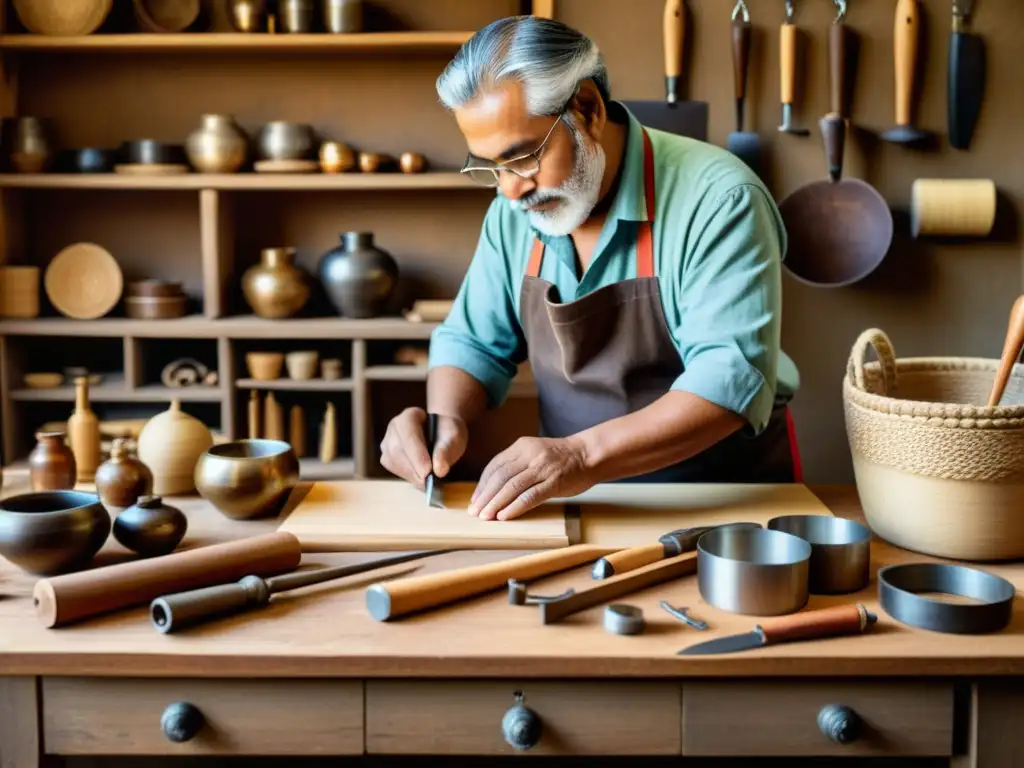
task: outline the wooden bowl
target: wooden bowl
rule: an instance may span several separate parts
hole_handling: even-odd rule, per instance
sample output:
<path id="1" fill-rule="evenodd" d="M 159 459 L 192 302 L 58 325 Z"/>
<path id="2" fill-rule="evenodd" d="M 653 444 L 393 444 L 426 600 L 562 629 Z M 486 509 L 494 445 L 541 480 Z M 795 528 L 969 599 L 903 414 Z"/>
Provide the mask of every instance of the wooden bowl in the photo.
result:
<path id="1" fill-rule="evenodd" d="M 195 468 L 195 483 L 198 493 L 228 518 L 243 520 L 279 515 L 291 492 L 299 480 L 299 463 L 292 447 L 284 441 L 264 439 L 249 439 L 229 442 L 210 447 L 200 457 Z"/>
<path id="2" fill-rule="evenodd" d="M 96 494 L 69 490 L 26 493 L 0 500 L 0 554 L 23 570 L 36 575 L 51 575 L 80 569 L 89 563 L 107 540 L 112 526 L 110 516 Z"/>
<path id="3" fill-rule="evenodd" d="M 111 11 L 114 0 L 14 0 L 13 5 L 19 20 L 30 32 L 41 35 L 62 36 L 72 36 L 89 35 L 98 29 Z"/>
<path id="4" fill-rule="evenodd" d="M 280 377 L 285 357 L 283 353 L 273 352 L 251 352 L 246 354 L 246 362 L 251 378 L 258 380 L 274 380 Z"/>
<path id="5" fill-rule="evenodd" d="M 183 295 L 170 297 L 132 296 L 125 298 L 125 316 L 135 319 L 157 320 L 162 319 L 172 319 L 184 316 L 187 310 L 187 297 Z"/>
<path id="6" fill-rule="evenodd" d="M 23 382 L 26 387 L 34 389 L 41 389 L 58 387 L 64 382 L 64 377 L 61 373 L 49 372 L 40 372 L 36 373 L 26 373 L 23 377 Z"/>

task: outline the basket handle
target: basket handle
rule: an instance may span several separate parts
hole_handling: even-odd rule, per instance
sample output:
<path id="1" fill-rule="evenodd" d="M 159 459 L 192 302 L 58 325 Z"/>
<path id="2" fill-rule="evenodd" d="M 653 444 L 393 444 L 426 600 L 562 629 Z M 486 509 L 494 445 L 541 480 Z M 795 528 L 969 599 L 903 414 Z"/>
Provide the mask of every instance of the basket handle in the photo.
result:
<path id="1" fill-rule="evenodd" d="M 897 384 L 897 377 L 895 355 L 891 341 L 883 330 L 876 328 L 871 328 L 861 333 L 852 348 L 848 364 L 847 374 L 852 384 L 862 391 L 866 391 L 866 379 L 864 366 L 866 353 L 869 346 L 873 348 L 879 361 L 883 379 L 883 395 L 887 395 L 894 390 Z"/>

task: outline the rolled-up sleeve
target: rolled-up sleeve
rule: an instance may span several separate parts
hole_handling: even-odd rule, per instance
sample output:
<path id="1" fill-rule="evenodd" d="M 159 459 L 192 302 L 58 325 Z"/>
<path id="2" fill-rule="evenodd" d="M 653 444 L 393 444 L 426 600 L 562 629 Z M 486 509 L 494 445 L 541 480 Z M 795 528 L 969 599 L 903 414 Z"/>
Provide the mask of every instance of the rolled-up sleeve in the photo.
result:
<path id="1" fill-rule="evenodd" d="M 672 389 L 690 392 L 746 418 L 748 434 L 759 434 L 767 425 L 773 407 L 780 350 L 781 307 L 781 261 L 786 245 L 784 226 L 770 197 L 758 185 L 743 183 L 732 188 L 717 200 L 705 221 L 693 222 L 698 228 L 678 275 L 682 322 L 673 331 L 685 369 L 673 384 Z"/>
<path id="2" fill-rule="evenodd" d="M 502 246 L 500 200 L 496 198 L 487 212 L 477 247 L 449 314 L 432 334 L 429 353 L 429 368 L 453 365 L 478 380 L 486 390 L 490 405 L 497 406 L 505 400 L 519 364 L 525 359 L 525 341 L 517 314 L 514 291 L 519 287 L 512 279 L 512 269 Z"/>

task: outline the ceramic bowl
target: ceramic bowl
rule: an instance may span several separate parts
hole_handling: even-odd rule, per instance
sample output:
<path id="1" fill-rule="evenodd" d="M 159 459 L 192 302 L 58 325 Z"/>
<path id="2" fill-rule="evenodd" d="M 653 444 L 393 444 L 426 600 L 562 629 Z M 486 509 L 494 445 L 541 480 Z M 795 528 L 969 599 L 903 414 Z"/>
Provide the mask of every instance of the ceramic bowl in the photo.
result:
<path id="1" fill-rule="evenodd" d="M 308 159 L 314 148 L 314 139 L 312 129 L 309 125 L 279 121 L 275 121 L 265 124 L 259 134 L 258 143 L 261 158 L 275 160 L 289 160 Z"/>
<path id="2" fill-rule="evenodd" d="M 36 575 L 50 575 L 77 570 L 88 564 L 107 540 L 112 526 L 109 515 L 96 494 L 70 490 L 26 493 L 0 500 L 0 554 L 23 570 Z"/>
<path id="3" fill-rule="evenodd" d="M 287 354 L 285 358 L 285 363 L 289 377 L 294 380 L 306 380 L 313 379 L 317 374 L 318 354 L 316 351 L 295 351 Z"/>
<path id="4" fill-rule="evenodd" d="M 285 358 L 284 353 L 272 352 L 251 352 L 246 354 L 246 362 L 251 378 L 258 380 L 273 380 L 280 377 Z"/>
<path id="5" fill-rule="evenodd" d="M 286 503 L 290 493 L 299 480 L 299 462 L 291 446 L 283 441 L 263 439 L 245 439 L 214 445 L 203 453 L 196 464 L 194 478 L 198 493 L 228 518 L 244 520 L 278 515 Z"/>

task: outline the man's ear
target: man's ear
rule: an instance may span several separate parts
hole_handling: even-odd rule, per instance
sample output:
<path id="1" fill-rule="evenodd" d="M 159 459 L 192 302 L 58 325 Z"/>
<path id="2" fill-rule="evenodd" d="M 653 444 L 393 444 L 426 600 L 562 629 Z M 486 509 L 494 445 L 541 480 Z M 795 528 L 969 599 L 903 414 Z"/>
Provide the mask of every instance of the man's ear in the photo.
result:
<path id="1" fill-rule="evenodd" d="M 584 131 L 596 141 L 601 137 L 607 118 L 606 106 L 596 85 L 591 79 L 581 82 L 574 100 L 574 108 L 579 115 Z"/>

